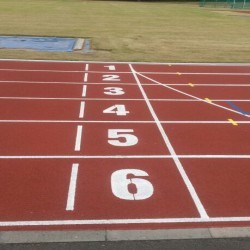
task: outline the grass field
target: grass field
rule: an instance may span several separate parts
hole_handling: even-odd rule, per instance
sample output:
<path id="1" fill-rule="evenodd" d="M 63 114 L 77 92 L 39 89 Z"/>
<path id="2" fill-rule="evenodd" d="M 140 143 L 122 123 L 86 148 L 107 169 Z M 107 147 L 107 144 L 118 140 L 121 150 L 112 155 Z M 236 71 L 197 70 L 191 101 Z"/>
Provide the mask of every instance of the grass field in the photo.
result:
<path id="1" fill-rule="evenodd" d="M 0 35 L 23 35 L 46 36 L 87 37 L 91 39 L 93 53 L 84 54 L 80 52 L 68 53 L 50 53 L 19 50 L 12 50 L 0 49 L 0 58 L 52 59 L 75 60 L 128 61 L 181 62 L 250 62 L 250 15 L 244 14 L 235 15 L 228 9 L 223 10 L 202 8 L 196 3 L 133 2 L 66 0 L 0 0 Z"/>

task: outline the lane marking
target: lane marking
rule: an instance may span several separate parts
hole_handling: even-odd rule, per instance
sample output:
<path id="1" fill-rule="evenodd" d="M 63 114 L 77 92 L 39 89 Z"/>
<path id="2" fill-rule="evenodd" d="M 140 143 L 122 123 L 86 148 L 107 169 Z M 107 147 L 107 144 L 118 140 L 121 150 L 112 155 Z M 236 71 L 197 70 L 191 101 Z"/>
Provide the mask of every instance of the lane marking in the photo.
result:
<path id="1" fill-rule="evenodd" d="M 147 71 L 145 72 L 141 71 L 140 73 L 144 74 L 148 74 L 167 75 L 210 75 L 235 76 L 249 76 L 250 74 L 250 73 L 246 73 L 244 72 L 240 73 L 234 72 L 213 72 L 215 73 L 209 72 L 165 72 L 151 71 Z M 8 71 L 17 72 L 40 72 L 69 73 L 82 73 L 82 71 L 80 70 L 63 70 L 57 69 L 59 70 L 39 69 L 24 69 L 0 68 L 0 71 L 5 71 L 10 72 Z M 90 73 L 105 73 L 105 71 L 103 71 L 89 70 L 89 64 L 86 64 L 85 69 L 85 71 L 87 71 Z M 117 73 L 122 74 L 129 74 L 132 72 L 124 71 L 117 71 Z"/>
<path id="2" fill-rule="evenodd" d="M 76 163 L 72 165 L 72 169 L 71 174 L 69 187 L 66 208 L 67 211 L 72 211 L 74 210 L 75 200 L 76 188 L 78 172 L 79 165 L 80 164 Z"/>
<path id="3" fill-rule="evenodd" d="M 171 155 L 93 155 L 52 155 L 48 156 L 38 155 L 21 155 L 17 156 L 0 156 L 0 159 L 16 159 L 20 160 L 33 159 L 171 159 L 175 158 L 184 159 L 250 159 L 250 155 L 177 155 L 174 157 Z"/>
<path id="4" fill-rule="evenodd" d="M 86 97 L 87 89 L 87 85 L 83 85 L 82 93 L 82 97 Z"/>
<path id="5" fill-rule="evenodd" d="M 82 100 L 82 98 L 67 98 L 61 97 L 63 98 L 57 97 L 0 97 L 0 100 L 9 100 L 7 99 L 14 100 L 61 100 L 72 101 L 77 100 L 75 101 Z M 153 98 L 149 98 L 150 101 L 154 101 L 173 102 L 198 102 L 201 100 L 191 99 L 160 99 L 162 98 L 157 99 Z M 142 101 L 144 102 L 145 100 L 141 98 L 112 98 L 112 102 L 113 101 Z M 234 99 L 230 100 L 226 99 L 213 99 L 214 102 L 224 102 L 228 101 L 243 102 L 250 102 L 250 99 Z M 99 100 L 110 101 L 111 99 L 109 98 L 85 98 L 85 100 Z M 87 92 L 87 87 L 86 90 Z"/>
<path id="6" fill-rule="evenodd" d="M 0 68 L 0 71 L 5 71 L 20 72 L 46 72 L 61 73 L 80 73 L 83 71 L 79 70 L 56 70 L 40 69 L 18 69 L 4 68 Z"/>
<path id="7" fill-rule="evenodd" d="M 106 224 L 104 225 L 119 224 L 148 224 L 155 223 L 159 224 L 166 223 L 198 223 L 221 222 L 250 222 L 250 217 L 211 217 L 209 218 L 147 218 L 141 219 L 137 218 L 133 219 L 113 219 L 91 220 L 60 220 L 28 221 L 4 221 L 0 222 L 0 227 L 17 226 L 45 226 L 66 225 L 101 225 Z"/>
<path id="8" fill-rule="evenodd" d="M 131 64 L 129 64 L 129 66 L 134 77 L 143 96 L 153 118 L 158 128 L 167 147 L 171 155 L 180 174 L 192 198 L 201 217 L 202 218 L 209 218 L 209 217 L 196 192 L 195 189 L 185 171 L 170 141 L 159 120 L 149 100 L 148 99 L 146 94 L 139 80 L 136 72 L 133 68 Z"/>
<path id="9" fill-rule="evenodd" d="M 238 123 L 236 122 L 232 119 L 228 119 L 228 120 L 232 125 L 237 126 L 238 126 Z"/>
<path id="10" fill-rule="evenodd" d="M 77 127 L 77 131 L 75 143 L 75 151 L 80 151 L 81 147 L 82 132 L 83 127 L 82 125 L 78 125 Z"/>
<path id="11" fill-rule="evenodd" d="M 80 105 L 79 119 L 80 118 L 84 118 L 85 108 L 85 101 L 82 101 Z"/>
<path id="12" fill-rule="evenodd" d="M 84 83 L 87 83 L 88 79 L 88 73 L 85 73 L 84 76 Z"/>
<path id="13" fill-rule="evenodd" d="M 172 90 L 183 95 L 187 96 L 200 101 L 204 102 L 222 109 L 226 110 L 242 115 L 241 113 L 237 111 L 223 106 L 218 104 L 216 104 L 212 102 L 210 103 L 205 100 L 195 96 L 191 95 L 187 93 L 174 88 L 169 86 L 170 85 L 164 84 L 163 84 L 160 82 L 146 76 L 142 74 L 135 71 L 135 73 L 143 77 L 144 77 L 144 78 L 156 83 L 160 86 L 162 86 Z M 250 117 L 250 115 L 245 115 L 248 117 Z"/>
<path id="14" fill-rule="evenodd" d="M 212 100 L 208 98 L 205 98 L 204 100 L 209 103 L 212 103 Z"/>
<path id="15" fill-rule="evenodd" d="M 0 120 L 0 123 L 143 123 L 150 123 L 154 124 L 155 122 L 156 121 L 147 120 L 149 121 L 138 120 L 123 120 L 119 121 L 113 120 L 84 120 L 86 121 L 80 120 Z M 163 120 L 158 122 L 165 124 L 228 124 L 228 121 L 223 120 L 219 121 L 172 121 L 165 121 Z M 250 121 L 234 121 L 237 122 L 239 124 L 250 124 Z"/>
<path id="16" fill-rule="evenodd" d="M 192 83 L 188 83 L 189 86 L 194 87 L 194 84 Z"/>
<path id="17" fill-rule="evenodd" d="M 48 81 L 32 81 L 8 80 L 0 80 L 0 83 L 11 83 L 13 84 L 18 83 L 22 84 L 26 83 L 35 84 L 56 84 L 75 85 L 82 85 L 82 82 L 66 82 L 52 81 L 54 82 Z M 209 83 L 207 84 L 196 84 L 194 85 L 203 87 L 202 86 L 207 87 L 205 86 L 218 87 L 250 87 L 250 84 L 218 84 L 220 83 L 212 84 L 214 83 L 210 84 Z M 136 85 L 136 83 L 133 83 L 118 82 L 114 83 L 108 83 L 109 84 L 115 84 L 132 85 Z M 168 86 L 186 86 L 186 84 L 177 83 L 174 83 L 170 84 L 165 84 Z M 108 84 L 107 83 L 99 82 L 88 83 L 90 84 L 93 85 Z M 151 85 L 155 86 L 155 84 L 151 83 L 141 83 L 142 85 L 146 85 L 151 86 Z M 104 72 L 102 73 L 106 73 L 108 72 Z M 137 74 L 141 74 L 143 73 L 139 73 Z M 161 84 L 165 85 L 162 83 L 161 83 Z"/>
<path id="18" fill-rule="evenodd" d="M 119 62 L 111 61 L 110 64 L 112 63 L 120 65 L 126 65 L 129 63 L 136 65 L 140 64 L 145 65 L 166 65 L 170 64 L 175 65 L 184 65 L 191 66 L 198 65 L 203 67 L 207 67 L 209 66 L 213 67 L 224 66 L 232 67 L 239 66 L 250 67 L 250 63 L 206 63 L 208 62 L 202 63 L 177 63 L 167 62 L 163 63 L 151 62 Z M 51 61 L 51 60 L 23 59 L 0 59 L 1 62 L 26 62 L 41 62 L 49 64 L 56 62 L 63 63 L 74 64 L 78 64 L 87 63 L 90 61 L 75 61 L 59 60 L 55 60 Z M 100 61 L 92 61 L 92 63 L 99 63 L 106 64 L 106 62 Z"/>
<path id="19" fill-rule="evenodd" d="M 85 71 L 89 71 L 89 65 L 88 62 L 85 66 Z"/>
<path id="20" fill-rule="evenodd" d="M 84 77 L 84 81 L 83 79 L 84 83 L 87 83 L 88 79 L 88 72 L 85 72 Z M 86 64 L 85 67 L 85 71 L 89 71 L 89 64 Z"/>

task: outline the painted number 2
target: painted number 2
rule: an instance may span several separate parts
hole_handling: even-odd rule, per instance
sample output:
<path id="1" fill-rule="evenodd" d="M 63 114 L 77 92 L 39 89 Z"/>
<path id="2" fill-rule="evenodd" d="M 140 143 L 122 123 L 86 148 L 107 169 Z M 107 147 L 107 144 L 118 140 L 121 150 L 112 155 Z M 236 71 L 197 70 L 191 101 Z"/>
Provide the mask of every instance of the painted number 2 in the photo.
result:
<path id="1" fill-rule="evenodd" d="M 121 199 L 128 200 L 144 200 L 149 198 L 153 195 L 154 189 L 152 183 L 142 177 L 148 177 L 149 175 L 144 171 L 137 169 L 121 169 L 123 170 L 118 170 L 113 173 L 111 177 L 111 183 L 112 193 L 117 197 Z"/>
<path id="2" fill-rule="evenodd" d="M 103 76 L 103 81 L 120 81 L 120 79 L 119 75 L 103 75 L 102 78 Z"/>

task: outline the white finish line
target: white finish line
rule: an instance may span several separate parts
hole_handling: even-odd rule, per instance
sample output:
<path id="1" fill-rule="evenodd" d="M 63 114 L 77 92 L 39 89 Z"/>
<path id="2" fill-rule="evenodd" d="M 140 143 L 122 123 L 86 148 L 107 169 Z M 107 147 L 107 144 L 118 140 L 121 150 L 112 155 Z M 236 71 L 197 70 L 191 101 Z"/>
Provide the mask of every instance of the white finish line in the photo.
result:
<path id="1" fill-rule="evenodd" d="M 198 223 L 221 222 L 250 222 L 250 217 L 210 217 L 208 218 L 158 218 L 152 219 L 154 218 L 138 219 L 126 219 L 92 220 L 55 220 L 33 221 L 12 221 L 0 222 L 0 227 L 17 226 L 44 226 L 67 225 L 101 225 L 106 224 L 104 225 L 121 224 L 151 224 L 174 223 Z"/>

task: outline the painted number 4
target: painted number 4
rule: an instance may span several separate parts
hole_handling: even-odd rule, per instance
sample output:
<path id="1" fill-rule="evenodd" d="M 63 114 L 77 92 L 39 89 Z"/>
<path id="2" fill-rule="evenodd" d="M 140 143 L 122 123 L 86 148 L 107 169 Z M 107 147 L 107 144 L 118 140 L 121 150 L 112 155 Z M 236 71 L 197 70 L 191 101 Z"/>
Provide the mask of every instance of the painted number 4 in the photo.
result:
<path id="1" fill-rule="evenodd" d="M 103 113 L 108 114 L 116 114 L 118 116 L 125 116 L 130 112 L 126 110 L 125 105 L 117 104 L 118 105 L 114 105 L 104 110 Z"/>
<path id="2" fill-rule="evenodd" d="M 111 177 L 111 183 L 112 193 L 117 197 L 121 199 L 128 200 L 144 200 L 149 198 L 153 195 L 154 189 L 152 183 L 145 179 L 144 178 L 149 176 L 146 172 L 138 169 L 121 169 L 123 170 L 118 170 L 113 173 Z"/>

